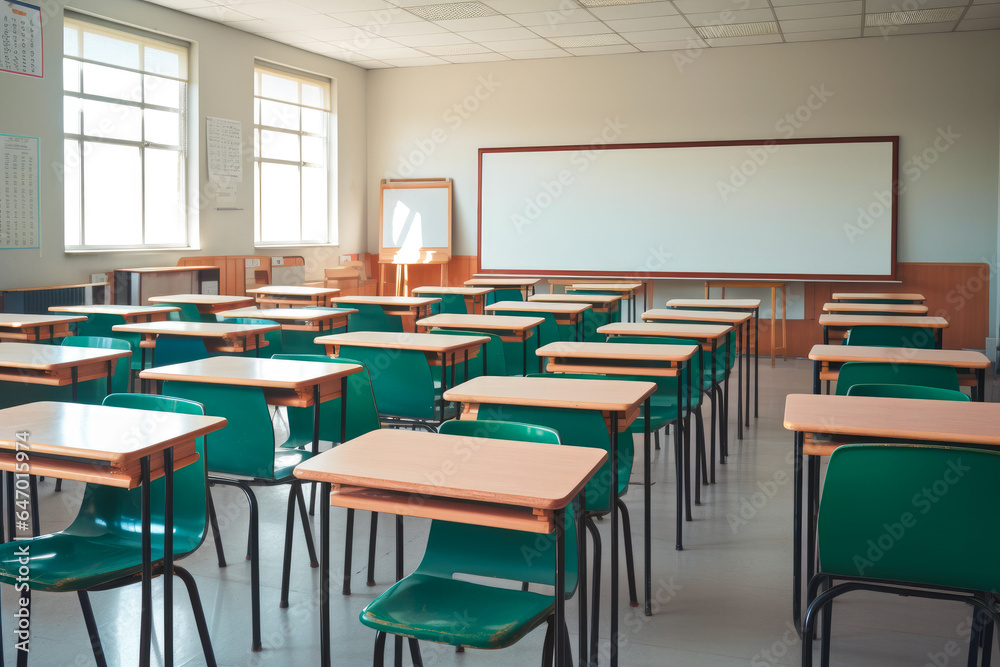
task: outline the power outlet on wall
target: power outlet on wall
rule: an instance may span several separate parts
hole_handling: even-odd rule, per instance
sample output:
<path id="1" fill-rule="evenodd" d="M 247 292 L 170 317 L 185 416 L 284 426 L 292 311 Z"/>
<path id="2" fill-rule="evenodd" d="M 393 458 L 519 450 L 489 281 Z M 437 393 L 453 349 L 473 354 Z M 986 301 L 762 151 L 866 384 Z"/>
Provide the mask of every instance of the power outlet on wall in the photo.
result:
<path id="1" fill-rule="evenodd" d="M 247 258 L 245 261 L 245 268 L 254 268 L 260 266 L 260 258 Z"/>
<path id="2" fill-rule="evenodd" d="M 284 258 L 282 257 L 272 257 L 271 262 L 272 266 L 283 266 L 284 264 Z"/>
<path id="3" fill-rule="evenodd" d="M 93 273 L 90 277 L 90 282 L 95 283 L 102 283 L 107 282 L 107 275 L 104 273 Z"/>

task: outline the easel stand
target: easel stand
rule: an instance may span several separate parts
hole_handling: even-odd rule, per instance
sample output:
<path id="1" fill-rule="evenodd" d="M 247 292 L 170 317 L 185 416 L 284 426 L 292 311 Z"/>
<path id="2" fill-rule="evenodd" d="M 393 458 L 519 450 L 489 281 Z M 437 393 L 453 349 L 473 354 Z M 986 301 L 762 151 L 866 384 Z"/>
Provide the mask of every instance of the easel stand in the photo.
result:
<path id="1" fill-rule="evenodd" d="M 786 324 L 786 282 L 764 282 L 752 281 L 748 282 L 726 281 L 704 281 L 704 298 L 709 298 L 712 285 L 721 288 L 721 298 L 725 298 L 725 291 L 727 287 L 734 288 L 770 288 L 770 320 L 771 366 L 775 366 L 776 353 L 780 351 L 783 359 L 787 359 L 786 352 L 787 333 Z M 782 334 L 780 346 L 776 345 L 776 329 L 775 325 L 776 303 L 776 291 L 779 287 L 781 291 L 781 326 Z M 758 351 L 759 341 L 754 339 L 754 353 Z"/>
<path id="2" fill-rule="evenodd" d="M 380 268 L 380 277 L 378 287 L 378 292 L 380 296 L 384 296 L 383 291 L 384 291 L 386 266 L 390 264 L 396 266 L 395 273 L 395 285 L 394 296 L 409 296 L 409 285 L 408 270 L 409 264 L 398 263 L 394 262 L 381 262 L 379 266 Z M 448 271 L 448 263 L 439 263 L 440 271 L 440 285 L 444 286 L 447 285 Z"/>

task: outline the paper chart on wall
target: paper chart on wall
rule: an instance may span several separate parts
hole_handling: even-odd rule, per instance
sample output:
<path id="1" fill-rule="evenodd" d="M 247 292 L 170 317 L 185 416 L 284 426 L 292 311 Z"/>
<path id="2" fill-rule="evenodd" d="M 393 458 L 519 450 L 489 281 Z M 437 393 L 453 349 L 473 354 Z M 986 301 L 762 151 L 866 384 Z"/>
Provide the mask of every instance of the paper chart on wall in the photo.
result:
<path id="1" fill-rule="evenodd" d="M 43 57 L 42 20 L 40 7 L 13 0 L 0 1 L 0 71 L 9 72 L 42 78 L 44 69 Z"/>
<path id="2" fill-rule="evenodd" d="M 208 173 L 210 181 L 225 182 L 243 182 L 242 163 L 242 127 L 240 121 L 229 120 L 220 118 L 206 117 Z"/>
<path id="3" fill-rule="evenodd" d="M 38 139 L 34 137 L 0 134 L 0 249 L 39 248 L 39 197 L 38 170 L 39 158 Z"/>

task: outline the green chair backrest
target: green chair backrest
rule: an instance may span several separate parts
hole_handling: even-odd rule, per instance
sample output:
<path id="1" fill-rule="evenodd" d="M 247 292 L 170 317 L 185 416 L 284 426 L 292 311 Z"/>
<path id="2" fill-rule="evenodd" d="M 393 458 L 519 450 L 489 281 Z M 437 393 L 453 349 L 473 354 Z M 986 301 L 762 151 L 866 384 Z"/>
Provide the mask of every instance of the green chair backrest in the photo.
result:
<path id="1" fill-rule="evenodd" d="M 376 405 L 380 415 L 427 420 L 435 419 L 435 379 L 424 352 L 417 350 L 403 350 L 344 345 L 340 347 L 340 355 L 364 364 L 369 372 Z M 435 367 L 436 374 L 441 372 Z"/>
<path id="2" fill-rule="evenodd" d="M 109 337 L 87 336 L 71 336 L 62 339 L 62 347 L 83 347 L 107 349 L 127 350 L 131 351 L 131 345 L 126 341 Z M 83 404 L 100 405 L 107 394 L 107 384 L 105 378 L 78 383 L 78 389 L 77 402 Z M 119 394 L 128 393 L 130 382 L 130 365 L 127 358 L 118 359 L 112 379 L 112 392 Z"/>
<path id="3" fill-rule="evenodd" d="M 360 372 L 346 377 L 347 406 L 345 435 L 348 440 L 380 428 L 380 421 L 368 371 L 366 367 Z M 312 442 L 313 432 L 313 407 L 287 407 L 287 415 L 291 441 L 298 443 Z M 336 443 L 340 443 L 341 398 L 321 403 L 320 422 L 320 439 Z M 333 358 L 322 355 L 290 354 L 279 354 L 272 358 L 278 359 L 338 364 L 358 364 L 365 366 L 362 362 L 341 357 Z"/>
<path id="4" fill-rule="evenodd" d="M 498 288 L 489 294 L 491 303 L 503 301 L 523 301 L 525 300 L 523 292 L 520 288 Z"/>
<path id="5" fill-rule="evenodd" d="M 173 516 L 174 554 L 179 557 L 189 554 L 199 547 L 206 535 L 207 510 L 206 447 L 205 436 L 196 440 L 197 461 L 175 471 L 174 476 Z M 134 543 L 140 536 L 142 521 L 141 489 L 128 490 L 88 483 L 85 488 L 81 508 L 68 531 L 79 533 L 117 533 Z M 194 415 L 205 415 L 203 406 L 193 401 L 143 394 L 113 394 L 104 399 L 104 406 Z M 150 489 L 151 507 L 151 521 L 154 535 L 163 535 L 164 515 L 164 480 L 160 478 L 152 482 Z M 153 545 L 154 558 L 162 550 L 154 536 Z M 211 435 L 211 445 L 215 444 L 218 433 L 224 432 L 225 428 Z"/>
<path id="6" fill-rule="evenodd" d="M 961 391 L 933 387 L 897 384 L 854 384 L 847 391 L 847 396 L 866 396 L 937 400 L 946 400 L 964 402 L 970 402 L 970 397 Z"/>
<path id="7" fill-rule="evenodd" d="M 707 376 L 711 371 L 708 359 L 708 354 L 704 354 L 699 342 L 692 339 L 670 338 L 638 335 L 636 336 L 614 336 L 608 337 L 607 342 L 625 344 L 695 345 L 698 349 L 689 362 L 691 369 L 690 401 L 693 408 L 696 409 L 702 404 L 703 392 L 710 388 L 711 382 Z M 677 391 L 666 386 L 675 384 L 673 378 L 666 378 L 644 377 L 643 380 L 657 383 L 659 394 L 661 382 L 669 395 L 675 395 Z M 685 382 L 687 382 L 687 376 L 685 371 Z"/>
<path id="8" fill-rule="evenodd" d="M 442 313 L 451 314 L 468 314 L 466 301 L 464 296 L 459 294 L 429 292 L 421 291 L 418 297 L 439 298 L 441 301 L 430 306 L 430 310 L 432 314 L 438 314 Z"/>
<path id="9" fill-rule="evenodd" d="M 256 387 L 227 385 L 193 382 L 168 381 L 163 383 L 162 395 L 195 401 L 204 405 L 206 414 L 223 417 L 228 420 L 228 426 L 213 434 L 207 465 L 208 470 L 212 472 L 261 478 L 273 478 L 275 450 L 274 435 L 271 419 L 262 388 Z"/>
<path id="10" fill-rule="evenodd" d="M 461 574 L 554 586 L 555 560 L 554 535 L 547 536 L 534 533 L 439 521 L 433 521 L 426 549 L 416 572 L 450 578 L 456 574 Z M 533 442 L 543 445 L 560 445 L 559 434 L 552 429 L 531 424 L 486 420 L 457 421 L 451 420 L 441 424 L 440 432 L 445 434 Z M 566 542 L 566 588 L 568 597 L 577 585 L 576 537 L 571 505 L 566 510 L 564 523 Z"/>
<path id="11" fill-rule="evenodd" d="M 560 333 L 560 328 L 557 323 L 554 314 L 544 312 L 511 310 L 509 311 L 498 311 L 497 314 L 503 316 L 518 316 L 538 318 L 542 318 L 543 322 L 538 326 L 536 339 L 538 348 L 552 342 L 557 342 L 563 339 Z"/>
<path id="12" fill-rule="evenodd" d="M 269 356 L 284 353 L 283 334 L 284 332 L 280 329 L 265 332 L 264 337 L 267 344 L 261 351 L 262 355 Z M 272 320 L 257 318 L 225 318 L 226 322 L 234 324 L 263 325 L 276 325 L 279 323 Z M 245 351 L 242 356 L 257 357 L 257 349 Z"/>
<path id="13" fill-rule="evenodd" d="M 496 421 L 510 421 L 538 425 L 553 429 L 558 432 L 562 443 L 566 445 L 600 448 L 610 453 L 610 436 L 602 415 L 598 411 L 513 405 L 482 404 L 478 413 L 479 418 Z M 588 511 L 609 512 L 610 461 L 606 461 L 586 486 L 585 505 Z M 618 438 L 618 455 L 619 477 L 617 483 L 617 491 L 619 496 L 626 492 L 634 457 L 633 439 L 626 432 Z M 591 376 L 602 380 L 604 376 Z"/>
<path id="14" fill-rule="evenodd" d="M 884 362 L 847 362 L 840 367 L 836 384 L 836 395 L 846 395 L 852 386 L 858 384 L 879 384 L 913 385 L 961 391 L 957 372 L 953 367 L 932 365 Z"/>
<path id="15" fill-rule="evenodd" d="M 387 315 L 381 306 L 364 303 L 337 303 L 338 307 L 357 309 L 357 313 L 350 314 L 348 318 L 348 327 L 351 332 L 369 331 L 403 332 L 401 317 Z"/>
<path id="16" fill-rule="evenodd" d="M 487 375 L 507 376 L 507 365 L 504 347 L 504 342 L 498 335 L 485 332 L 454 330 L 433 328 L 430 333 L 449 335 L 478 336 L 487 336 L 491 341 L 484 346 L 487 365 Z M 480 358 L 470 360 L 469 378 L 482 376 L 482 364 Z M 456 378 L 464 378 L 464 372 L 462 368 L 463 362 L 456 370 Z"/>
<path id="17" fill-rule="evenodd" d="M 611 314 L 600 313 L 599 316 L 604 318 L 602 324 L 613 322 L 620 322 L 623 310 L 628 301 L 619 299 L 618 304 L 618 308 Z M 570 293 L 584 295 L 606 295 L 621 296 L 621 292 L 613 290 L 574 290 Z M 604 337 L 600 337 L 593 340 L 600 342 Z M 589 340 L 585 334 L 585 340 Z"/>
<path id="18" fill-rule="evenodd" d="M 1000 508 L 1000 496 L 995 491 L 1000 468 L 1000 453 L 963 447 L 861 444 L 838 447 L 832 454 L 824 482 L 818 522 L 818 540 L 822 573 L 984 591 L 996 590 L 1000 582 L 995 562 L 1000 543 L 1000 532 L 990 527 Z"/>
<path id="19" fill-rule="evenodd" d="M 933 349 L 937 346 L 934 329 L 919 327 L 900 326 L 866 326 L 853 326 L 848 333 L 845 344 L 855 346 L 898 347 L 924 349 Z"/>
<path id="20" fill-rule="evenodd" d="M 157 367 L 198 360 L 206 358 L 210 355 L 203 339 L 196 336 L 178 336 L 161 334 L 157 336 L 154 351 L 154 362 Z"/>
<path id="21" fill-rule="evenodd" d="M 217 322 L 218 318 L 213 314 L 201 314 L 195 304 L 185 303 L 169 303 L 165 302 L 158 305 L 174 306 L 181 310 L 168 313 L 168 319 L 178 321 L 203 322 Z"/>
<path id="22" fill-rule="evenodd" d="M 114 338 L 127 341 L 131 345 L 132 353 L 129 365 L 132 370 L 142 370 L 142 351 L 140 347 L 141 334 L 118 332 L 113 331 L 113 326 L 127 323 L 122 315 L 95 313 L 87 315 L 87 321 L 78 323 L 77 331 L 79 336 L 94 336 Z"/>

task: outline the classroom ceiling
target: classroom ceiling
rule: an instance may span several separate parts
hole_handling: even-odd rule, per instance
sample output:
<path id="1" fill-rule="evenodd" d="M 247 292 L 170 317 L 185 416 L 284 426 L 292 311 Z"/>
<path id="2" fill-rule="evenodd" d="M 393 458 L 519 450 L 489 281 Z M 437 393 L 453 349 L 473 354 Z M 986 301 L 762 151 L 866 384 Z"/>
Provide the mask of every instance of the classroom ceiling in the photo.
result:
<path id="1" fill-rule="evenodd" d="M 1000 29 L 1000 0 L 484 0 L 442 3 L 431 0 L 151 0 L 155 3 L 369 69 L 671 50 L 680 58 L 690 57 L 704 48 L 868 37 L 883 38 L 906 34 Z"/>

